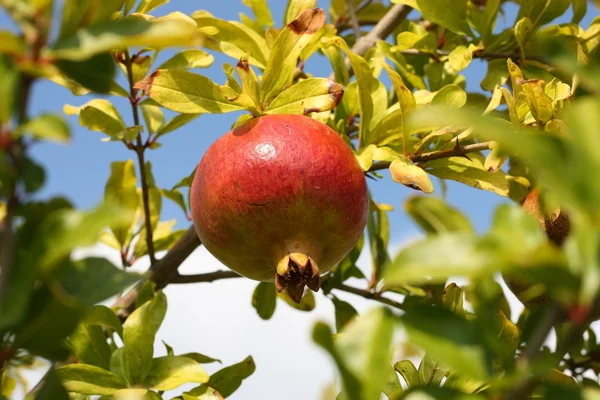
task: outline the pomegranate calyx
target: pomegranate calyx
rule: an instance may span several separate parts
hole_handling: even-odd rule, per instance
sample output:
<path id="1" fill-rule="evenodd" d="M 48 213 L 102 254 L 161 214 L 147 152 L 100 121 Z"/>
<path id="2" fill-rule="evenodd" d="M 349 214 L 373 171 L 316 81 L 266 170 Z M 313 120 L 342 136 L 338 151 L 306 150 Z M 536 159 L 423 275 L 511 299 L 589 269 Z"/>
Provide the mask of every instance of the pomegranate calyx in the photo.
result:
<path id="1" fill-rule="evenodd" d="M 278 264 L 275 282 L 277 291 L 281 293 L 286 290 L 292 300 L 297 303 L 300 303 L 304 290 L 305 285 L 315 292 L 320 289 L 320 279 L 318 266 L 312 258 L 302 253 L 292 253 L 282 258 Z"/>

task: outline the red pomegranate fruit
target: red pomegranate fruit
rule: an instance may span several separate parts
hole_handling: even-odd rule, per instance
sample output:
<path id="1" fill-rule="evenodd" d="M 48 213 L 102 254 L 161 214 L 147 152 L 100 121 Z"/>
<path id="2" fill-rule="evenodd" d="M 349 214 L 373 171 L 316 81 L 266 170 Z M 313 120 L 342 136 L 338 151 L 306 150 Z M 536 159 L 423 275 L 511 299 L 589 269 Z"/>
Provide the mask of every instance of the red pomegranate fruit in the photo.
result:
<path id="1" fill-rule="evenodd" d="M 278 292 L 286 289 L 291 298 L 299 303 L 306 285 L 316 292 L 319 288 L 319 275 L 328 271 L 346 256 L 358 240 L 365 226 L 369 208 L 367 185 L 364 175 L 350 148 L 333 129 L 309 117 L 298 115 L 267 115 L 250 120 L 219 138 L 206 152 L 197 168 L 191 189 L 191 211 L 197 233 L 208 251 L 229 268 L 246 277 L 260 281 L 275 281 Z"/>

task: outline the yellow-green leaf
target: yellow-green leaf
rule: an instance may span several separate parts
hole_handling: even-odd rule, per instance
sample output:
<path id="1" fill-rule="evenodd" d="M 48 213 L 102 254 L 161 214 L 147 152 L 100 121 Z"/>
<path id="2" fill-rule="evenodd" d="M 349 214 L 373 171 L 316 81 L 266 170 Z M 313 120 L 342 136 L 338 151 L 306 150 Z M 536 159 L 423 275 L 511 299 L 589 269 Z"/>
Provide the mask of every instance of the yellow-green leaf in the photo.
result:
<path id="1" fill-rule="evenodd" d="M 479 189 L 490 191 L 502 196 L 508 196 L 508 187 L 509 181 L 506 174 L 501 170 L 494 172 L 487 172 L 485 169 L 483 156 L 476 153 L 470 153 L 469 159 L 462 157 L 454 157 L 430 161 L 425 164 L 425 168 L 427 172 L 440 178 L 454 180 Z"/>
<path id="2" fill-rule="evenodd" d="M 214 57 L 205 51 L 200 49 L 187 49 L 178 53 L 160 65 L 157 69 L 182 69 L 205 68 L 209 67 L 214 62 Z"/>
<path id="3" fill-rule="evenodd" d="M 135 87 L 144 91 L 146 95 L 164 107 L 182 113 L 214 113 L 219 114 L 243 109 L 243 107 L 233 104 L 225 99 L 221 93 L 220 87 L 208 78 L 204 76 L 181 70 L 166 70 L 162 69 L 156 71 L 143 80 L 135 84 Z"/>
<path id="4" fill-rule="evenodd" d="M 432 182 L 427 173 L 421 168 L 413 164 L 410 160 L 404 159 L 398 159 L 391 162 L 389 169 L 393 180 L 406 186 L 413 189 L 422 191 L 427 194 L 433 193 L 434 189 Z"/>
<path id="5" fill-rule="evenodd" d="M 241 58 L 236 67 L 236 71 L 240 79 L 242 86 L 242 92 L 245 93 L 253 100 L 254 104 L 258 106 L 260 103 L 259 82 L 257 77 L 247 60 L 247 57 Z"/>
<path id="6" fill-rule="evenodd" d="M 281 92 L 265 109 L 265 114 L 302 114 L 306 115 L 315 112 L 319 112 L 331 110 L 337 106 L 342 99 L 344 92 L 342 86 L 330 80 L 323 78 L 310 78 L 300 82 Z"/>
<path id="7" fill-rule="evenodd" d="M 243 4 L 251 8 L 255 16 L 256 21 L 261 28 L 267 25 L 267 28 L 271 28 L 274 24 L 269 7 L 266 0 L 242 0 Z"/>
<path id="8" fill-rule="evenodd" d="M 467 99 L 467 95 L 464 90 L 457 85 L 453 84 L 450 84 L 445 86 L 436 93 L 431 102 L 432 105 L 443 105 L 453 107 L 460 108 L 466 104 Z"/>
<path id="9" fill-rule="evenodd" d="M 65 388 L 70 392 L 88 395 L 111 395 L 119 389 L 125 388 L 126 384 L 122 378 L 102 368 L 90 365 L 82 364 L 70 364 L 56 369 L 56 373 L 62 382 Z"/>
<path id="10" fill-rule="evenodd" d="M 266 66 L 261 85 L 261 102 L 268 103 L 272 98 L 276 97 L 283 88 L 291 84 L 298 58 L 304 47 L 308 44 L 312 37 L 325 23 L 325 12 L 321 9 L 316 8 L 314 9 L 304 10 L 296 19 L 288 24 L 279 34 L 274 44 Z"/>
<path id="11" fill-rule="evenodd" d="M 192 359 L 182 356 L 166 356 L 153 359 L 151 367 L 144 381 L 144 385 L 149 388 L 162 391 L 175 389 L 180 386 L 187 383 L 204 383 L 209 380 L 209 376 L 201 365 Z"/>
<path id="12" fill-rule="evenodd" d="M 469 47 L 461 45 L 456 47 L 449 55 L 448 60 L 453 69 L 459 72 L 468 67 L 472 60 L 474 51 L 478 50 L 477 47 L 470 43 Z"/>
<path id="13" fill-rule="evenodd" d="M 134 212 L 138 207 L 140 203 L 137 194 L 136 184 L 137 184 L 134 164 L 133 160 L 128 160 L 124 162 L 115 162 L 111 163 L 111 172 L 105 187 L 104 198 L 105 202 L 114 204 L 132 212 L 128 221 L 110 226 L 117 240 L 121 246 L 127 245 L 132 235 L 131 231 L 135 217 Z"/>
<path id="14" fill-rule="evenodd" d="M 286 25 L 296 19 L 301 12 L 307 9 L 312 9 L 317 7 L 317 0 L 288 0 L 286 8 L 284 15 L 284 24 Z"/>
<path id="15" fill-rule="evenodd" d="M 192 15 L 198 26 L 205 30 L 207 36 L 203 45 L 209 49 L 221 52 L 238 60 L 245 55 L 250 54 L 249 59 L 250 63 L 260 68 L 265 68 L 268 57 L 268 47 L 265 39 L 252 29 L 240 23 L 233 21 L 225 21 L 217 18 L 205 11 L 196 11 Z"/>
<path id="16" fill-rule="evenodd" d="M 0 54 L 7 54 L 13 56 L 21 56 L 25 51 L 25 43 L 23 39 L 17 36 L 12 32 L 2 30 L 4 31 L 0 31 Z"/>
<path id="17" fill-rule="evenodd" d="M 169 3 L 170 0 L 141 0 L 135 12 L 138 13 L 148 13 L 153 10 L 162 5 Z"/>
<path id="18" fill-rule="evenodd" d="M 109 135 L 114 135 L 124 130 L 126 126 L 120 114 L 111 102 L 105 99 L 94 99 L 79 107 L 65 105 L 63 109 L 66 114 L 71 115 L 79 115 L 79 119 L 80 125 L 88 128 L 88 129 L 105 133 Z"/>
<path id="19" fill-rule="evenodd" d="M 471 30 L 467 21 L 467 0 L 416 0 L 418 8 L 425 19 L 440 25 L 456 33 L 473 37 L 475 36 Z"/>
<path id="20" fill-rule="evenodd" d="M 141 104 L 140 106 L 144 120 L 145 120 L 149 133 L 153 134 L 157 132 L 165 122 L 165 118 L 163 113 L 160 107 L 156 105 L 152 104 Z"/>

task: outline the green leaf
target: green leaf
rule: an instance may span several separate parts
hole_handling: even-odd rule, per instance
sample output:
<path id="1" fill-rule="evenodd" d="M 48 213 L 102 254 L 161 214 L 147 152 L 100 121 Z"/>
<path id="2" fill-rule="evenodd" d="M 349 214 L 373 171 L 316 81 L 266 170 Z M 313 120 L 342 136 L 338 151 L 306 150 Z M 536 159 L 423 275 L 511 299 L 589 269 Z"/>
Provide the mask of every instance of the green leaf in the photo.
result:
<path id="1" fill-rule="evenodd" d="M 86 212 L 71 210 L 62 210 L 54 213 L 39 228 L 37 237 L 34 242 L 39 249 L 44 249 L 45 253 L 40 265 L 43 270 L 47 270 L 60 260 L 66 256 L 75 248 L 95 245 L 101 231 L 106 227 L 127 219 L 129 214 L 121 209 L 106 204 L 94 210 Z"/>
<path id="2" fill-rule="evenodd" d="M 482 380 L 487 378 L 491 372 L 491 363 L 482 334 L 478 328 L 467 320 L 458 316 L 450 311 L 438 307 L 424 306 L 413 306 L 400 319 L 407 332 L 411 342 L 425 349 L 433 359 L 437 360 L 444 366 L 460 372 L 466 376 Z"/>
<path id="3" fill-rule="evenodd" d="M 68 400 L 70 399 L 69 395 L 57 375 L 56 371 L 52 369 L 46 375 L 41 387 L 35 396 L 35 400 Z"/>
<path id="4" fill-rule="evenodd" d="M 466 103 L 467 99 L 466 93 L 458 86 L 454 84 L 450 84 L 445 86 L 435 94 L 430 104 L 436 105 L 440 105 L 459 108 L 463 107 Z"/>
<path id="5" fill-rule="evenodd" d="M 515 33 L 515 38 L 521 49 L 521 54 L 524 54 L 527 44 L 531 37 L 534 33 L 532 21 L 528 18 L 524 17 L 517 22 L 514 27 Z"/>
<path id="6" fill-rule="evenodd" d="M 291 22 L 297 18 L 300 13 L 307 9 L 313 9 L 317 7 L 317 0 L 288 0 L 284 15 L 284 24 L 287 25 Z"/>
<path id="7" fill-rule="evenodd" d="M 18 97 L 18 93 L 20 78 L 20 73 L 18 68 L 13 59 L 0 53 L 0 76 L 2 76 L 3 83 L 0 87 L 0 98 L 4 99 L 0 105 L 0 124 L 4 124 L 10 121 L 13 111 L 14 106 Z"/>
<path id="8" fill-rule="evenodd" d="M 30 158 L 27 157 L 22 160 L 20 167 L 21 169 L 21 177 L 23 181 L 26 194 L 27 193 L 33 193 L 39 190 L 43 185 L 45 181 L 46 177 L 45 169 Z"/>
<path id="9" fill-rule="evenodd" d="M 109 369 L 111 354 L 112 353 L 103 331 L 100 326 L 88 324 L 82 321 L 68 339 L 68 344 L 73 354 L 80 363 L 96 366 L 107 370 Z"/>
<path id="10" fill-rule="evenodd" d="M 20 135 L 27 135 L 39 140 L 46 140 L 58 142 L 68 142 L 70 138 L 70 132 L 68 124 L 65 121 L 63 117 L 53 114 L 43 114 L 30 120 L 18 127 L 15 134 Z"/>
<path id="11" fill-rule="evenodd" d="M 203 364 L 207 364 L 215 362 L 221 363 L 221 360 L 217 359 L 198 353 L 184 353 L 186 354 L 181 354 L 182 357 L 190 358 L 198 363 Z"/>
<path id="12" fill-rule="evenodd" d="M 290 85 L 294 74 L 298 58 L 303 49 L 309 42 L 312 36 L 324 25 L 326 16 L 322 9 L 315 8 L 303 11 L 297 18 L 286 26 L 279 34 L 272 48 L 263 76 L 261 86 L 261 101 L 265 104 L 278 95 L 283 88 Z"/>
<path id="13" fill-rule="evenodd" d="M 79 107 L 64 105 L 64 112 L 69 115 L 79 115 L 79 119 L 80 125 L 86 127 L 91 130 L 105 133 L 112 136 L 117 134 L 126 129 L 125 122 L 118 111 L 110 101 L 103 99 L 94 99 Z"/>
<path id="14" fill-rule="evenodd" d="M 132 16 L 104 22 L 77 30 L 73 35 L 59 39 L 49 52 L 52 57 L 74 61 L 88 60 L 93 55 L 131 46 L 150 47 L 165 47 L 175 45 L 189 45 L 193 44 L 197 26 L 191 18 L 179 12 L 175 12 L 163 17 L 147 20 L 140 16 Z"/>
<path id="15" fill-rule="evenodd" d="M 124 359 L 123 369 L 130 384 L 141 383 L 148 374 L 151 368 L 154 348 L 155 335 L 163 320 L 167 306 L 166 296 L 162 292 L 158 292 L 151 301 L 147 302 L 137 309 L 131 314 L 123 325 Z"/>
<path id="16" fill-rule="evenodd" d="M 389 242 L 389 221 L 386 209 L 371 201 L 371 209 L 368 216 L 367 223 L 367 232 L 371 249 L 372 271 L 372 275 L 373 279 L 379 279 L 382 271 L 389 261 L 389 255 L 387 250 Z"/>
<path id="17" fill-rule="evenodd" d="M 118 242 L 123 246 L 127 245 L 132 237 L 132 232 L 135 215 L 133 212 L 140 206 L 139 198 L 137 195 L 137 185 L 135 169 L 133 160 L 128 160 L 124 162 L 111 162 L 111 172 L 108 180 L 105 186 L 104 201 L 109 204 L 114 204 L 126 210 L 130 210 L 131 213 L 126 221 L 119 221 L 118 224 L 114 224 L 111 228 Z"/>
<path id="18" fill-rule="evenodd" d="M 378 84 L 379 81 L 373 77 L 371 68 L 365 59 L 352 52 L 344 40 L 339 37 L 323 39 L 325 43 L 329 43 L 336 46 L 342 50 L 349 59 L 356 77 L 358 89 L 358 95 L 361 115 L 360 117 L 359 140 L 361 144 L 368 135 L 370 130 L 369 128 L 375 111 L 371 95 Z"/>
<path id="19" fill-rule="evenodd" d="M 449 275 L 465 275 L 479 271 L 486 267 L 486 257 L 478 252 L 477 243 L 474 236 L 468 233 L 456 232 L 438 234 L 418 242 L 402 250 L 385 273 L 384 278 L 386 288 L 404 284 L 417 284 L 429 281 L 434 282 L 445 281 Z"/>
<path id="20" fill-rule="evenodd" d="M 83 364 L 70 364 L 56 369 L 56 373 L 67 390 L 71 392 L 89 395 L 110 395 L 114 393 L 118 390 L 126 387 L 126 383 L 118 376 L 104 369 L 95 366 Z"/>
<path id="21" fill-rule="evenodd" d="M 409 388 L 419 386 L 420 382 L 419 375 L 417 370 L 413 363 L 409 360 L 403 360 L 395 363 L 394 368 L 404 379 L 406 383 Z"/>
<path id="22" fill-rule="evenodd" d="M 83 304 L 90 306 L 105 300 L 115 295 L 136 283 L 140 279 L 140 275 L 134 273 L 126 272 L 118 268 L 105 258 L 91 257 L 69 262 L 60 267 L 57 273 L 58 279 L 63 291 L 76 299 Z"/>
<path id="23" fill-rule="evenodd" d="M 455 48 L 450 52 L 448 61 L 452 68 L 458 72 L 463 70 L 468 67 L 472 60 L 474 51 L 478 50 L 477 47 L 471 44 L 469 47 L 462 45 Z"/>
<path id="24" fill-rule="evenodd" d="M 251 356 L 249 356 L 239 363 L 226 367 L 218 371 L 211 376 L 208 382 L 193 390 L 187 393 L 190 395 L 198 395 L 206 393 L 207 387 L 213 388 L 215 390 L 224 398 L 228 397 L 236 391 L 241 385 L 243 380 L 253 374 L 256 368 L 255 364 Z"/>
<path id="25" fill-rule="evenodd" d="M 440 363 L 432 359 L 432 358 L 427 352 L 421 361 L 419 365 L 418 372 L 419 378 L 421 385 L 434 386 L 439 386 L 442 380 L 447 373 L 448 369 L 440 365 Z"/>
<path id="26" fill-rule="evenodd" d="M 140 108 L 142 112 L 143 117 L 147 127 L 150 134 L 154 134 L 163 126 L 165 122 L 165 118 L 163 113 L 160 107 L 156 105 L 148 104 L 140 104 Z"/>
<path id="27" fill-rule="evenodd" d="M 282 91 L 264 110 L 265 114 L 302 114 L 306 115 L 315 112 L 319 112 L 332 110 L 341 102 L 344 92 L 342 86 L 332 81 L 322 78 L 308 78 Z"/>
<path id="28" fill-rule="evenodd" d="M 525 93 L 527 102 L 529 104 L 529 108 L 533 116 L 541 125 L 545 125 L 553 116 L 553 110 L 552 101 L 546 93 L 545 90 L 545 82 L 541 80 L 528 80 L 522 84 L 523 92 Z"/>
<path id="29" fill-rule="evenodd" d="M 88 310 L 80 322 L 89 325 L 94 325 L 101 326 L 105 328 L 109 328 L 115 331 L 122 337 L 123 333 L 121 322 L 113 310 L 105 306 L 99 305 L 95 305 Z"/>
<path id="30" fill-rule="evenodd" d="M 180 190 L 176 189 L 169 190 L 165 189 L 162 189 L 161 192 L 163 196 L 176 203 L 182 210 L 187 217 L 188 212 L 184 197 Z"/>
<path id="31" fill-rule="evenodd" d="M 132 141 L 136 139 L 143 130 L 143 125 L 135 125 L 137 126 L 127 127 L 123 130 L 115 134 L 108 138 L 100 139 L 104 142 L 115 141 L 127 140 L 125 141 Z"/>
<path id="32" fill-rule="evenodd" d="M 317 323 L 313 330 L 313 340 L 330 353 L 342 375 L 342 385 L 346 397 L 350 400 L 373 400 L 378 399 L 388 379 L 388 370 L 390 363 L 390 349 L 393 331 L 393 323 L 389 310 L 378 308 L 366 313 L 346 326 L 344 330 L 332 341 L 330 329 L 322 323 Z"/>
<path id="33" fill-rule="evenodd" d="M 138 13 L 148 13 L 153 10 L 167 3 L 171 0 L 141 0 L 135 12 Z"/>
<path id="34" fill-rule="evenodd" d="M 483 90 L 489 91 L 493 91 L 497 86 L 501 86 L 505 84 L 508 79 L 509 73 L 504 59 L 499 59 L 497 60 L 490 60 L 487 64 L 487 71 L 485 76 L 480 85 Z"/>
<path id="35" fill-rule="evenodd" d="M 441 198 L 428 196 L 412 196 L 405 202 L 405 210 L 422 229 L 428 233 L 455 232 L 466 232 L 473 233 L 474 229 L 471 224 L 468 218 L 463 215 L 458 209 L 450 206 Z"/>
<path id="36" fill-rule="evenodd" d="M 276 305 L 277 294 L 275 289 L 275 285 L 271 282 L 260 282 L 256 287 L 253 293 L 252 300 L 252 305 L 256 310 L 258 314 L 263 320 L 267 320 L 271 318 L 275 311 Z"/>
<path id="37" fill-rule="evenodd" d="M 209 377 L 205 370 L 195 360 L 181 356 L 166 356 L 153 359 L 151 367 L 144 381 L 144 385 L 150 389 L 159 390 L 172 390 L 186 383 L 204 383 L 208 381 Z"/>
<path id="38" fill-rule="evenodd" d="M 173 131 L 183 126 L 192 121 L 201 115 L 200 113 L 192 114 L 194 113 L 186 113 L 184 114 L 180 114 L 171 119 L 170 121 L 160 127 L 157 131 L 157 137 L 164 135 Z"/>
<path id="39" fill-rule="evenodd" d="M 194 394 L 193 396 L 187 393 L 183 393 L 183 400 L 222 400 L 223 398 L 216 390 L 204 385 L 198 388 L 193 389 Z"/>
<path id="40" fill-rule="evenodd" d="M 571 1 L 569 0 L 533 0 L 522 3 L 518 13 L 517 20 L 527 17 L 531 19 L 534 23 L 534 27 L 538 27 L 547 23 L 564 14 L 570 5 Z"/>
<path id="41" fill-rule="evenodd" d="M 293 300 L 292 300 L 287 291 L 281 293 L 277 293 L 277 297 L 284 301 L 293 308 L 297 310 L 306 312 L 311 311 L 315 308 L 316 304 L 315 301 L 315 297 L 312 291 L 306 290 L 304 294 L 299 303 L 297 303 Z"/>
<path id="42" fill-rule="evenodd" d="M 252 29 L 238 22 L 232 21 L 227 21 L 216 18 L 206 11 L 197 11 L 192 14 L 192 18 L 196 21 L 198 27 L 202 27 L 207 36 L 203 45 L 208 48 L 225 54 L 237 60 L 249 54 L 249 60 L 250 64 L 264 69 L 267 63 L 269 48 L 264 38 Z"/>
<path id="43" fill-rule="evenodd" d="M 464 293 L 462 289 L 455 283 L 450 283 L 444 290 L 442 294 L 442 303 L 443 307 L 449 310 L 462 317 L 466 316 L 465 315 L 464 304 Z"/>
<path id="44" fill-rule="evenodd" d="M 26 320 L 19 328 L 14 331 L 14 348 L 23 348 L 33 355 L 40 356 L 53 361 L 64 360 L 70 353 L 65 343 L 66 337 L 73 332 L 83 311 L 80 305 L 63 296 L 56 298 L 45 285 L 34 291 L 29 302 Z"/>
<path id="45" fill-rule="evenodd" d="M 162 106 L 177 112 L 198 114 L 199 113 L 214 113 L 219 114 L 233 111 L 242 110 L 243 108 L 226 100 L 221 93 L 220 86 L 211 81 L 210 79 L 204 76 L 181 70 L 166 70 L 162 69 L 156 71 L 143 80 L 134 85 L 135 88 L 143 90 L 147 96 Z"/>
<path id="46" fill-rule="evenodd" d="M 440 25 L 456 33 L 473 37 L 475 36 L 468 25 L 467 18 L 467 0 L 416 0 L 418 8 L 425 19 Z"/>
<path id="47" fill-rule="evenodd" d="M 571 23 L 575 24 L 579 24 L 586 14 L 587 12 L 587 1 L 585 0 L 574 0 L 572 1 L 573 13 Z"/>
<path id="48" fill-rule="evenodd" d="M 335 308 L 335 317 L 336 331 L 339 332 L 351 321 L 358 316 L 356 309 L 349 303 L 341 300 L 336 297 L 331 298 Z"/>
<path id="49" fill-rule="evenodd" d="M 484 158 L 480 154 L 470 153 L 469 159 L 462 157 L 453 157 L 435 160 L 425 163 L 425 171 L 430 174 L 440 178 L 454 180 L 476 188 L 492 192 L 501 196 L 508 196 L 509 185 L 509 181 L 508 177 L 504 171 L 500 170 L 493 172 L 489 172 L 485 169 Z"/>
<path id="50" fill-rule="evenodd" d="M 64 59 L 55 61 L 55 64 L 65 76 L 85 88 L 98 93 L 109 93 L 113 87 L 113 79 L 115 75 L 116 69 L 114 60 L 110 53 L 101 53 L 88 56 L 90 58 L 78 58 L 74 60 Z"/>
<path id="51" fill-rule="evenodd" d="M 256 19 L 256 21 L 260 27 L 264 27 L 271 28 L 274 24 L 269 7 L 266 0 L 242 0 L 243 4 L 249 7 L 251 7 Z"/>
<path id="52" fill-rule="evenodd" d="M 201 49 L 187 49 L 178 53 L 160 65 L 157 69 L 167 69 L 171 70 L 176 69 L 184 69 L 182 70 L 197 68 L 206 68 L 212 65 L 214 58 L 212 55 Z"/>
<path id="53" fill-rule="evenodd" d="M 5 54 L 13 56 L 22 56 L 24 53 L 26 48 L 24 39 L 7 30 L 2 30 L 0 33 L 0 54 Z"/>
<path id="54" fill-rule="evenodd" d="M 101 5 L 92 1 L 70 0 L 65 0 L 63 3 L 59 37 L 62 38 L 73 35 L 78 29 L 87 25 L 104 22 L 110 20 L 113 13 L 117 12 L 123 6 L 124 0 L 109 0 L 102 3 Z"/>

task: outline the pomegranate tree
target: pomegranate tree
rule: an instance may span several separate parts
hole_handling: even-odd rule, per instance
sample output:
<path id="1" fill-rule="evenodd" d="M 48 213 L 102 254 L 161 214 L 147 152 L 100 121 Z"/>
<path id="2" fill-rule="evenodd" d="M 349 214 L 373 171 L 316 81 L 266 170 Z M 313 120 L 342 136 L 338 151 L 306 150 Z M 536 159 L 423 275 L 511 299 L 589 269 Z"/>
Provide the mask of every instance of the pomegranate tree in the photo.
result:
<path id="1" fill-rule="evenodd" d="M 200 239 L 209 251 L 226 266 L 248 278 L 261 281 L 275 281 L 278 292 L 286 290 L 292 299 L 298 302 L 302 296 L 305 285 L 316 292 L 319 288 L 319 275 L 330 270 L 354 247 L 365 226 L 369 208 L 367 187 L 364 175 L 352 151 L 334 130 L 316 120 L 300 115 L 267 115 L 249 120 L 221 137 L 209 148 L 197 168 L 191 190 L 191 206 L 193 220 Z"/>

